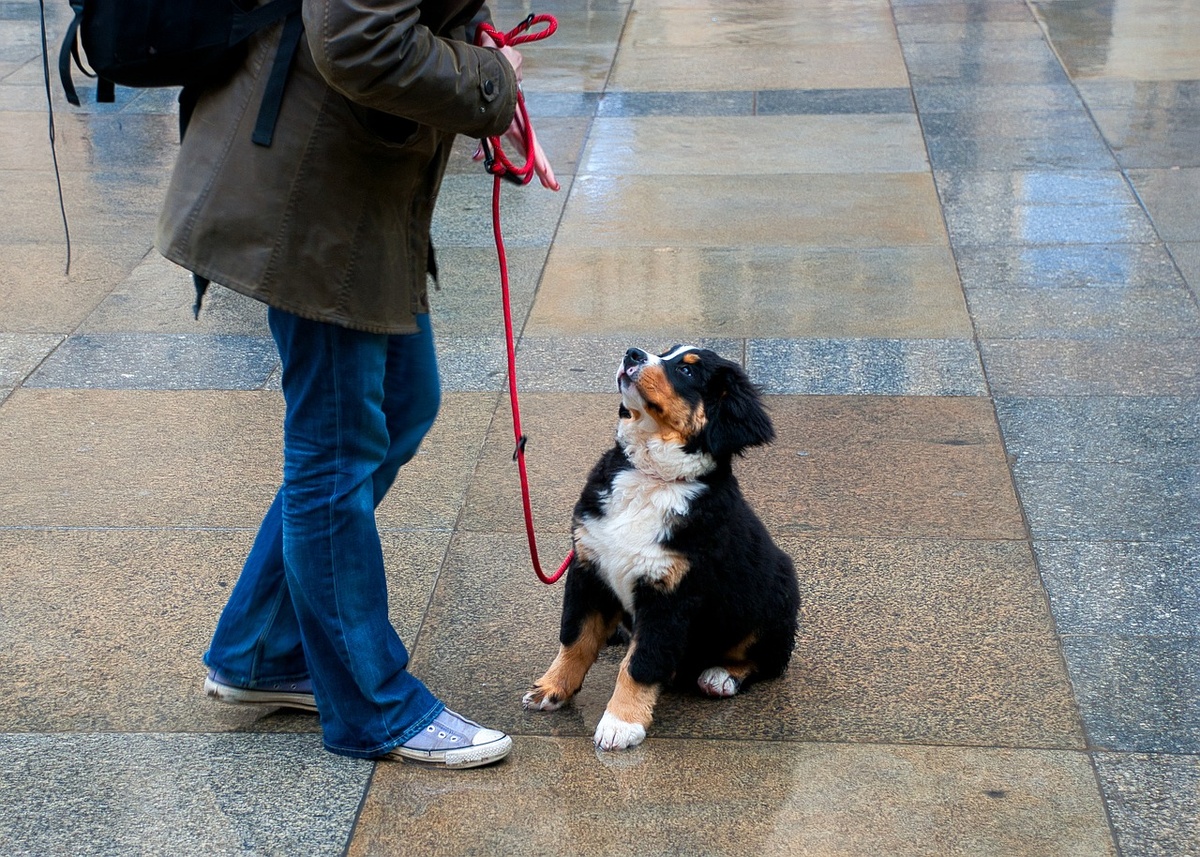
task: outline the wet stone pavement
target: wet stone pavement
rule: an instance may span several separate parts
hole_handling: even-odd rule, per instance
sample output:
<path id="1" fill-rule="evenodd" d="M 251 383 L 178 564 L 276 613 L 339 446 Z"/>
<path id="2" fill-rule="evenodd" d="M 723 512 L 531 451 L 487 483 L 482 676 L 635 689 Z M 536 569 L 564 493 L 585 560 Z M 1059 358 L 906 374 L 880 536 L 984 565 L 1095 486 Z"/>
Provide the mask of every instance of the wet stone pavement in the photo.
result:
<path id="1" fill-rule="evenodd" d="M 525 545 L 504 380 L 503 326 L 489 221 L 490 185 L 462 140 L 445 183 L 434 233 L 444 278 L 432 297 L 446 402 L 431 435 L 379 511 L 396 625 L 414 653 L 413 670 L 453 707 L 515 735 L 513 756 L 496 767 L 455 774 L 340 758 L 322 750 L 314 716 L 216 705 L 203 697 L 201 653 L 280 474 L 279 368 L 260 306 L 218 288 L 194 322 L 188 277 L 152 251 L 153 225 L 177 144 L 173 92 L 120 90 L 116 104 L 70 108 L 52 83 L 59 164 L 74 246 L 69 278 L 50 154 L 36 2 L 0 1 L 0 743 L 0 853 L 7 855 L 1041 855 L 1200 856 L 1200 93 L 1200 5 L 1190 0 L 551 0 L 493 6 L 502 27 L 536 10 L 558 16 L 559 34 L 525 51 L 529 107 L 564 190 L 505 189 L 503 207 L 520 338 L 518 366 L 538 534 L 547 565 L 566 552 L 570 508 L 588 467 L 613 436 L 613 368 L 626 347 L 705 343 L 741 361 L 765 390 L 780 438 L 740 464 L 745 491 L 799 568 L 805 600 L 792 668 L 783 678 L 721 703 L 667 693 L 646 744 L 628 753 L 596 753 L 589 740 L 611 688 L 621 652 L 606 651 L 575 703 L 552 716 L 523 713 L 519 696 L 555 653 L 561 590 L 535 581 Z M 46 10 L 52 47 L 68 22 L 66 2 Z"/>

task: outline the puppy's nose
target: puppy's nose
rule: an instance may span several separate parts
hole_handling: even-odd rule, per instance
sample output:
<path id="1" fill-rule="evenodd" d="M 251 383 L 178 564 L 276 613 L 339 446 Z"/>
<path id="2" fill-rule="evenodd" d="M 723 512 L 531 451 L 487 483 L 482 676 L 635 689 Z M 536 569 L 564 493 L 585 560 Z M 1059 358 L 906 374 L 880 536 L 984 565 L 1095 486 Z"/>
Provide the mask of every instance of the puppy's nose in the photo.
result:
<path id="1" fill-rule="evenodd" d="M 630 348 L 626 353 L 624 359 L 624 364 L 626 368 L 636 365 L 640 365 L 646 363 L 648 359 L 648 355 L 640 349 L 636 348 Z"/>

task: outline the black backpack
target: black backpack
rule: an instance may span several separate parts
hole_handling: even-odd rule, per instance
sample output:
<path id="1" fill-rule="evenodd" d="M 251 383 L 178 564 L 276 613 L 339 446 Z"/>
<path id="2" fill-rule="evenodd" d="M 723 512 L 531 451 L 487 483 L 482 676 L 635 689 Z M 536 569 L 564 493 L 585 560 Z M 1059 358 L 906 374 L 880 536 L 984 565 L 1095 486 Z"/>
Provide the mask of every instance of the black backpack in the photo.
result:
<path id="1" fill-rule="evenodd" d="M 302 32 L 301 0 L 274 0 L 254 8 L 244 8 L 231 0 L 70 0 L 76 14 L 65 35 L 59 56 L 60 77 L 68 102 L 78 106 L 80 102 L 71 77 L 71 60 L 85 75 L 97 78 L 97 102 L 114 101 L 114 84 L 134 88 L 180 87 L 180 129 L 182 138 L 199 90 L 230 75 L 244 57 L 246 39 L 261 28 L 285 19 L 253 137 L 255 144 L 270 146 L 288 71 Z M 80 46 L 94 73 L 87 72 L 80 58 Z"/>

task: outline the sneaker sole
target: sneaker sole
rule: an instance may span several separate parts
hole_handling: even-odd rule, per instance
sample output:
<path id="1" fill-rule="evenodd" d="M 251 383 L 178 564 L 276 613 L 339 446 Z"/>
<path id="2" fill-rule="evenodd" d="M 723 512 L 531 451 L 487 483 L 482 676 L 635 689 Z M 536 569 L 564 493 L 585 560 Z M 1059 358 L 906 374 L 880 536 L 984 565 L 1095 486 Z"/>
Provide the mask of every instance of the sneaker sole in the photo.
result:
<path id="1" fill-rule="evenodd" d="M 221 684 L 206 678 L 204 688 L 206 696 L 225 703 L 235 704 L 272 705 L 303 710 L 315 713 L 318 711 L 312 695 L 292 693 L 281 691 L 269 691 L 239 688 Z"/>
<path id="2" fill-rule="evenodd" d="M 397 746 L 384 757 L 431 766 L 459 769 L 473 768 L 488 765 L 502 760 L 510 753 L 512 746 L 512 738 L 506 735 L 504 738 L 482 745 L 442 751 L 427 751 L 413 750 Z"/>

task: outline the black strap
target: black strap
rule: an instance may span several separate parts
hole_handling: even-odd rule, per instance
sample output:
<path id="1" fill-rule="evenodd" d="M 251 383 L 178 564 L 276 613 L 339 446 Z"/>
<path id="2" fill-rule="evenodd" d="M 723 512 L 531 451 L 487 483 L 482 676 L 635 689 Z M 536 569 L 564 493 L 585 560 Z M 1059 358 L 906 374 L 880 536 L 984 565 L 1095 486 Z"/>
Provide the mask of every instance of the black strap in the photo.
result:
<path id="1" fill-rule="evenodd" d="M 80 106 L 80 100 L 71 78 L 71 68 L 72 56 L 77 56 L 77 35 L 81 20 L 83 8 L 81 2 L 73 2 L 71 6 L 75 13 L 73 19 L 69 24 L 60 49 L 58 64 L 60 79 L 68 102 L 76 106 Z"/>
<path id="2" fill-rule="evenodd" d="M 291 13 L 298 13 L 301 8 L 301 0 L 273 0 L 235 17 L 232 24 L 229 42 L 229 46 L 233 47 L 259 30 L 284 18 Z"/>
<path id="3" fill-rule="evenodd" d="M 286 18 L 262 100 L 252 139 L 255 144 L 266 147 L 271 145 L 275 128 L 280 110 L 290 67 L 303 31 L 303 20 L 300 12 L 294 11 Z"/>

